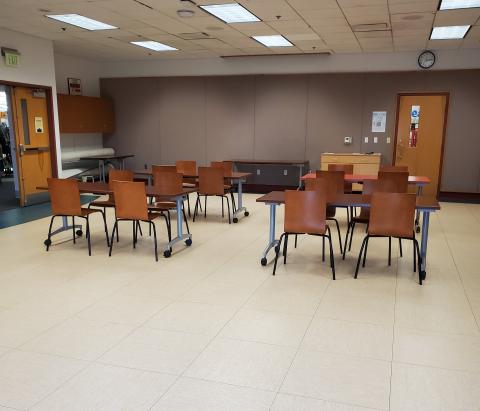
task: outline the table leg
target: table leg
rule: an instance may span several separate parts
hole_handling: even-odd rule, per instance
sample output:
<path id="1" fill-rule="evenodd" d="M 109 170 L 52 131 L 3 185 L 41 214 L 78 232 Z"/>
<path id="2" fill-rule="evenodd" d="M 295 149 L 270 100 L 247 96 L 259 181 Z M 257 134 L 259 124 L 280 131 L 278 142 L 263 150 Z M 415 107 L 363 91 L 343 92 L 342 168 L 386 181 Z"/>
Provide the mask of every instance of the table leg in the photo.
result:
<path id="1" fill-rule="evenodd" d="M 243 213 L 246 218 L 249 214 L 246 207 L 243 206 L 243 192 L 242 183 L 243 185 L 242 179 L 238 179 L 238 183 L 237 204 L 237 208 L 236 210 L 233 214 L 233 222 L 236 223 L 238 222 L 238 216 L 242 211 Z"/>
<path id="2" fill-rule="evenodd" d="M 173 245 L 181 241 L 185 240 L 185 244 L 190 247 L 192 243 L 192 235 L 187 233 L 183 235 L 183 208 L 182 210 L 183 202 L 183 195 L 175 198 L 176 203 L 177 219 L 177 236 L 165 245 L 164 256 L 167 258 L 171 256 L 171 249 Z"/>
<path id="3" fill-rule="evenodd" d="M 416 232 L 419 233 L 420 231 L 420 224 L 419 226 L 420 218 L 420 210 L 417 210 L 416 213 L 415 222 Z M 419 185 L 417 189 L 417 196 L 421 196 L 423 192 L 423 185 Z"/>
<path id="4" fill-rule="evenodd" d="M 267 264 L 267 258 L 266 258 L 268 253 L 272 248 L 276 248 L 280 242 L 275 238 L 276 218 L 276 206 L 279 204 L 272 203 L 269 204 L 270 208 L 270 214 L 269 237 L 269 242 L 262 255 L 261 261 L 261 265 L 264 266 Z"/>
<path id="5" fill-rule="evenodd" d="M 99 160 L 99 170 L 101 182 L 106 182 L 105 165 L 105 161 L 103 160 Z"/>
<path id="6" fill-rule="evenodd" d="M 68 220 L 66 216 L 62 216 L 62 226 L 51 233 L 51 237 L 58 234 L 63 232 L 72 230 L 72 225 L 69 225 Z M 75 232 L 79 236 L 83 235 L 82 229 L 82 225 L 76 224 L 75 224 L 74 228 L 79 229 Z M 45 240 L 45 245 L 48 240 L 49 239 Z"/>
<path id="7" fill-rule="evenodd" d="M 422 274 L 424 280 L 426 277 L 426 264 L 427 252 L 428 238 L 429 222 L 430 212 L 428 211 L 423 211 L 422 233 L 421 244 L 421 252 L 420 250 L 422 260 L 421 269 Z"/>

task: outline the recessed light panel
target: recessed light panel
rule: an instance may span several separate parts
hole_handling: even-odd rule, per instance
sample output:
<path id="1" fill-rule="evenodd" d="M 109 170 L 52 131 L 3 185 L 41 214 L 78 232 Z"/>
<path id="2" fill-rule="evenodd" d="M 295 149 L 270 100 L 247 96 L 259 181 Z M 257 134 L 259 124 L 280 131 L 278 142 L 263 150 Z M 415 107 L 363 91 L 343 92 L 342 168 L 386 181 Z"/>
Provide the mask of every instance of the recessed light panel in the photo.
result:
<path id="1" fill-rule="evenodd" d="M 156 41 L 135 41 L 130 43 L 132 44 L 152 50 L 157 51 L 172 51 L 179 50 L 175 48 Z"/>
<path id="2" fill-rule="evenodd" d="M 480 7 L 480 0 L 442 0 L 440 6 L 440 10 L 448 10 L 459 9 L 472 8 L 476 8 Z"/>
<path id="3" fill-rule="evenodd" d="M 92 31 L 97 30 L 106 30 L 117 29 L 118 27 L 113 26 L 81 15 L 75 14 L 66 14 L 64 15 L 46 15 L 46 17 L 59 21 L 63 22 Z"/>
<path id="4" fill-rule="evenodd" d="M 452 26 L 434 27 L 431 34 L 430 39 L 433 40 L 461 39 L 464 38 L 471 26 L 469 25 L 462 26 Z"/>
<path id="5" fill-rule="evenodd" d="M 289 42 L 286 38 L 281 35 L 267 35 L 265 36 L 253 36 L 252 38 L 264 45 L 268 47 L 291 47 L 294 45 L 293 44 Z"/>
<path id="6" fill-rule="evenodd" d="M 208 5 L 202 5 L 199 7 L 218 18 L 227 23 L 236 23 L 253 22 L 257 22 L 261 20 L 241 5 L 237 3 L 232 3 L 228 4 Z"/>

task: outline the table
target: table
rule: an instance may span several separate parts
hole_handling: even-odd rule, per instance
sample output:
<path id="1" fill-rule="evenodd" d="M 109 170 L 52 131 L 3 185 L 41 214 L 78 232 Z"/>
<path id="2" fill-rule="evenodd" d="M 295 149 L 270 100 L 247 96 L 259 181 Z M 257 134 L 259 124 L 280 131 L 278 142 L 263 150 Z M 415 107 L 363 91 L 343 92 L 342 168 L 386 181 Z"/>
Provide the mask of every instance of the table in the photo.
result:
<path id="1" fill-rule="evenodd" d="M 102 182 L 106 182 L 105 162 L 109 160 L 115 160 L 120 162 L 120 169 L 125 169 L 125 159 L 134 157 L 133 153 L 128 155 L 104 155 L 85 157 L 81 157 L 80 160 L 97 160 L 99 164 L 100 178 Z"/>
<path id="2" fill-rule="evenodd" d="M 429 218 L 431 213 L 440 210 L 440 206 L 436 198 L 432 197 L 416 197 L 416 210 L 423 213 L 421 247 L 422 266 L 421 269 L 424 279 L 426 275 L 426 261 L 428 240 Z M 267 263 L 267 255 L 270 250 L 278 245 L 280 241 L 275 238 L 276 212 L 276 207 L 285 203 L 285 191 L 273 191 L 256 199 L 256 201 L 264 203 L 270 206 L 269 242 L 261 258 L 261 264 L 265 266 Z M 370 195 L 354 194 L 340 194 L 332 200 L 328 202 L 328 206 L 345 207 L 370 207 Z"/>
<path id="3" fill-rule="evenodd" d="M 425 176 L 408 176 L 408 184 L 417 186 L 417 196 L 422 196 L 424 186 L 430 184 L 430 179 Z M 345 181 L 352 183 L 362 183 L 367 180 L 377 180 L 379 176 L 374 175 L 348 174 L 345 174 Z M 420 231 L 419 220 L 420 222 L 420 211 L 417 209 L 415 221 L 416 231 L 418 234 Z M 316 178 L 316 173 L 308 173 L 302 177 L 302 180 Z"/>
<path id="4" fill-rule="evenodd" d="M 238 189 L 237 192 L 237 207 L 233 215 L 233 222 L 238 223 L 238 217 L 242 211 L 245 217 L 249 215 L 247 208 L 243 206 L 243 190 L 242 186 L 243 182 L 252 173 L 236 172 L 232 172 L 224 175 L 224 180 L 232 180 L 237 182 Z M 152 184 L 153 175 L 151 170 L 142 170 L 140 171 L 134 171 L 134 174 L 137 175 L 146 177 L 148 181 L 148 185 L 151 186 Z M 194 175 L 190 175 L 184 174 L 183 177 L 189 179 L 194 178 L 198 178 L 198 174 Z"/>
<path id="5" fill-rule="evenodd" d="M 187 233 L 183 234 L 183 211 L 182 213 L 183 197 L 186 195 L 197 191 L 197 188 L 184 188 L 181 192 L 168 195 L 163 195 L 158 193 L 154 186 L 146 186 L 146 193 L 148 197 L 154 197 L 161 201 L 175 201 L 177 214 L 177 236 L 173 238 L 165 245 L 164 256 L 167 258 L 171 256 L 171 249 L 173 245 L 181 241 L 185 241 L 186 245 L 189 246 L 192 244 L 192 235 Z M 80 193 L 89 193 L 101 195 L 109 194 L 113 193 L 108 184 L 104 182 L 79 182 L 78 185 Z M 53 235 L 72 228 L 72 226 L 68 226 L 67 217 L 63 217 L 63 226 L 54 232 Z M 48 190 L 48 187 L 36 187 L 39 189 Z"/>

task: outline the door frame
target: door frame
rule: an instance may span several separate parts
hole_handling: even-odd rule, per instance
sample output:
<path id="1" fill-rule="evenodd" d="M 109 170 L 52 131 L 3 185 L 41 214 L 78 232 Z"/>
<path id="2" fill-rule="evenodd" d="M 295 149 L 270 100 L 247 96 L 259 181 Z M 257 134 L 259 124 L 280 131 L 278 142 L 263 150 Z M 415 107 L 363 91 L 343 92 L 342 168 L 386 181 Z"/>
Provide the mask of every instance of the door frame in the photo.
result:
<path id="1" fill-rule="evenodd" d="M 10 87 L 12 104 L 14 104 L 13 91 L 13 87 L 37 88 L 46 90 L 47 112 L 49 131 L 50 157 L 51 161 L 52 177 L 58 177 L 57 151 L 56 144 L 56 138 L 54 116 L 53 93 L 51 86 L 7 81 L 0 79 L 0 84 L 5 86 Z M 14 129 L 14 138 L 17 142 L 17 131 L 15 126 Z M 19 173 L 18 168 L 15 172 Z M 14 154 L 18 156 L 18 153 Z"/>
<path id="2" fill-rule="evenodd" d="M 437 197 L 439 196 L 443 173 L 444 149 L 445 147 L 445 139 L 447 127 L 448 115 L 449 108 L 450 92 L 403 92 L 401 93 L 397 93 L 396 118 L 395 126 L 394 143 L 394 147 L 392 159 L 392 165 L 394 165 L 396 156 L 397 142 L 398 126 L 400 111 L 400 103 L 401 97 L 406 96 L 445 96 L 446 98 L 443 127 L 442 133 L 441 154 L 439 167 L 439 171 L 437 193 Z"/>

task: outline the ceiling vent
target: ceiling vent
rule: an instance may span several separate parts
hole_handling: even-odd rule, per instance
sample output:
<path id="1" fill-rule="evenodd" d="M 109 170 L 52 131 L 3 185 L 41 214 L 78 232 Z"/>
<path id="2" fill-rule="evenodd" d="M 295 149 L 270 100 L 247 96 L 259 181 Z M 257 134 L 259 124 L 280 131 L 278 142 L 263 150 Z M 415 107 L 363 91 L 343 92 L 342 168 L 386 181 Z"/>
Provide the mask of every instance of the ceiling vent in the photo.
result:
<path id="1" fill-rule="evenodd" d="M 361 24 L 352 26 L 352 28 L 354 32 L 363 32 L 378 31 L 382 31 L 389 30 L 390 28 L 388 24 L 389 23 L 374 23 L 370 24 Z"/>
<path id="2" fill-rule="evenodd" d="M 193 40 L 210 39 L 212 38 L 207 33 L 203 32 L 195 32 L 191 33 L 182 33 L 178 34 L 179 37 L 185 40 Z"/>

